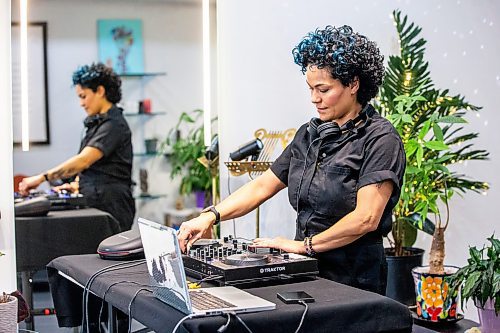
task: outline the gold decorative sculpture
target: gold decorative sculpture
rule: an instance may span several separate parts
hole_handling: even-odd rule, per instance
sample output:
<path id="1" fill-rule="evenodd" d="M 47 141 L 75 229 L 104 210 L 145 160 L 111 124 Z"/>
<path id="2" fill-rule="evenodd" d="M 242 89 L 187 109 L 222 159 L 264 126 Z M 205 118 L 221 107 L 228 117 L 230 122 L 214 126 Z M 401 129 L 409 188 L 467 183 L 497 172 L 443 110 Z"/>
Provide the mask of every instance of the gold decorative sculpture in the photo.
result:
<path id="1" fill-rule="evenodd" d="M 282 131 L 268 131 L 262 128 L 255 131 L 254 136 L 262 141 L 263 145 L 263 148 L 256 161 L 236 161 L 224 162 L 232 176 L 240 176 L 247 173 L 251 180 L 260 175 L 269 168 L 272 164 L 271 158 L 275 157 L 276 147 L 279 141 L 281 143 L 281 147 L 280 151 L 284 150 L 295 135 L 296 129 L 292 128 Z M 256 237 L 260 237 L 260 208 L 257 206 L 256 213 Z"/>

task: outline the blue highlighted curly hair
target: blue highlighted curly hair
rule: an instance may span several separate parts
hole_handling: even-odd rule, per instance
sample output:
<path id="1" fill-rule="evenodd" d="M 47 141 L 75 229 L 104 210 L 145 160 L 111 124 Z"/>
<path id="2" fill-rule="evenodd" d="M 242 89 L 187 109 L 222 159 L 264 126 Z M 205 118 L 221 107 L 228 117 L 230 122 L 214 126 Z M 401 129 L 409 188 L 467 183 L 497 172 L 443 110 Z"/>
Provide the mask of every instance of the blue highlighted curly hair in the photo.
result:
<path id="1" fill-rule="evenodd" d="M 358 102 L 364 107 L 371 99 L 377 95 L 379 87 L 382 83 L 385 70 L 383 62 L 384 58 L 376 44 L 364 36 L 353 32 L 352 27 L 345 25 L 338 28 L 327 25 L 324 30 L 317 29 L 313 32 L 308 33 L 292 51 L 294 62 L 300 66 L 302 73 L 306 72 L 308 67 L 312 65 L 321 68 L 325 68 L 329 70 L 333 78 L 339 80 L 345 86 L 351 84 L 356 78 L 359 79 L 359 88 L 357 96 Z"/>
<path id="2" fill-rule="evenodd" d="M 118 103 L 121 99 L 122 95 L 121 88 L 121 78 L 114 72 L 112 68 L 108 67 L 101 63 L 93 63 L 90 65 L 85 65 L 80 67 L 72 74 L 73 86 L 79 85 L 83 88 L 88 88 L 95 92 L 99 86 L 103 86 L 105 89 L 105 95 L 108 101 L 114 104 Z"/>

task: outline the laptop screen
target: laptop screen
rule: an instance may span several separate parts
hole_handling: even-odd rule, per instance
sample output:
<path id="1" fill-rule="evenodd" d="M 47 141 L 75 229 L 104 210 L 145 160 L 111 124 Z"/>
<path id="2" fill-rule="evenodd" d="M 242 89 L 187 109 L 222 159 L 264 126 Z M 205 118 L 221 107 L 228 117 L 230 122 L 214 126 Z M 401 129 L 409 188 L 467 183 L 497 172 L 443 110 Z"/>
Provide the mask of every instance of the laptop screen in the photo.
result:
<path id="1" fill-rule="evenodd" d="M 153 294 L 161 300 L 186 313 L 191 313 L 191 303 L 189 298 L 186 278 L 179 245 L 176 233 L 174 229 L 152 222 L 139 217 L 138 222 L 149 274 L 154 287 Z"/>

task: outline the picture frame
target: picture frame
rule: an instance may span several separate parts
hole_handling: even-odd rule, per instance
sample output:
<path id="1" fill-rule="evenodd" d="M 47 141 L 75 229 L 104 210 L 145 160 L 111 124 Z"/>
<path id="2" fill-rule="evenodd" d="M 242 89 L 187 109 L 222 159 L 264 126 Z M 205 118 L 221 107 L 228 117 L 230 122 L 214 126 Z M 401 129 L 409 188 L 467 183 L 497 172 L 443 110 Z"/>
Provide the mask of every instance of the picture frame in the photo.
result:
<path id="1" fill-rule="evenodd" d="M 48 88 L 47 61 L 47 22 L 30 22 L 28 25 L 28 83 L 29 95 L 28 99 L 29 121 L 29 140 L 31 145 L 50 145 L 49 109 Z M 12 34 L 12 100 L 13 140 L 14 146 L 20 146 L 22 135 L 21 124 L 21 97 L 20 74 L 20 26 L 18 22 L 11 22 Z"/>
<path id="2" fill-rule="evenodd" d="M 142 20 L 138 19 L 97 19 L 99 61 L 110 67 L 112 67 L 114 71 L 120 75 L 127 75 L 140 74 L 144 73 L 144 59 L 142 25 Z"/>

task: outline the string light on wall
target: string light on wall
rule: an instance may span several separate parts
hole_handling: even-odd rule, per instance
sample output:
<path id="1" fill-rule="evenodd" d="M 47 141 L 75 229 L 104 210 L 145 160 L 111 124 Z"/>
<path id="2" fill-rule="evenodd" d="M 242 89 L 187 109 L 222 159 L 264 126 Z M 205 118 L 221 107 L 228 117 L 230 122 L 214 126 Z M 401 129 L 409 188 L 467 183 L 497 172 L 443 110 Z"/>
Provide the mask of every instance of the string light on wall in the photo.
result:
<path id="1" fill-rule="evenodd" d="M 21 92 L 21 118 L 22 140 L 22 151 L 29 151 L 29 108 L 28 101 L 29 103 L 28 92 L 28 54 L 27 31 L 28 26 L 27 17 L 28 5 L 27 0 L 21 0 L 20 3 L 20 70 Z"/>

